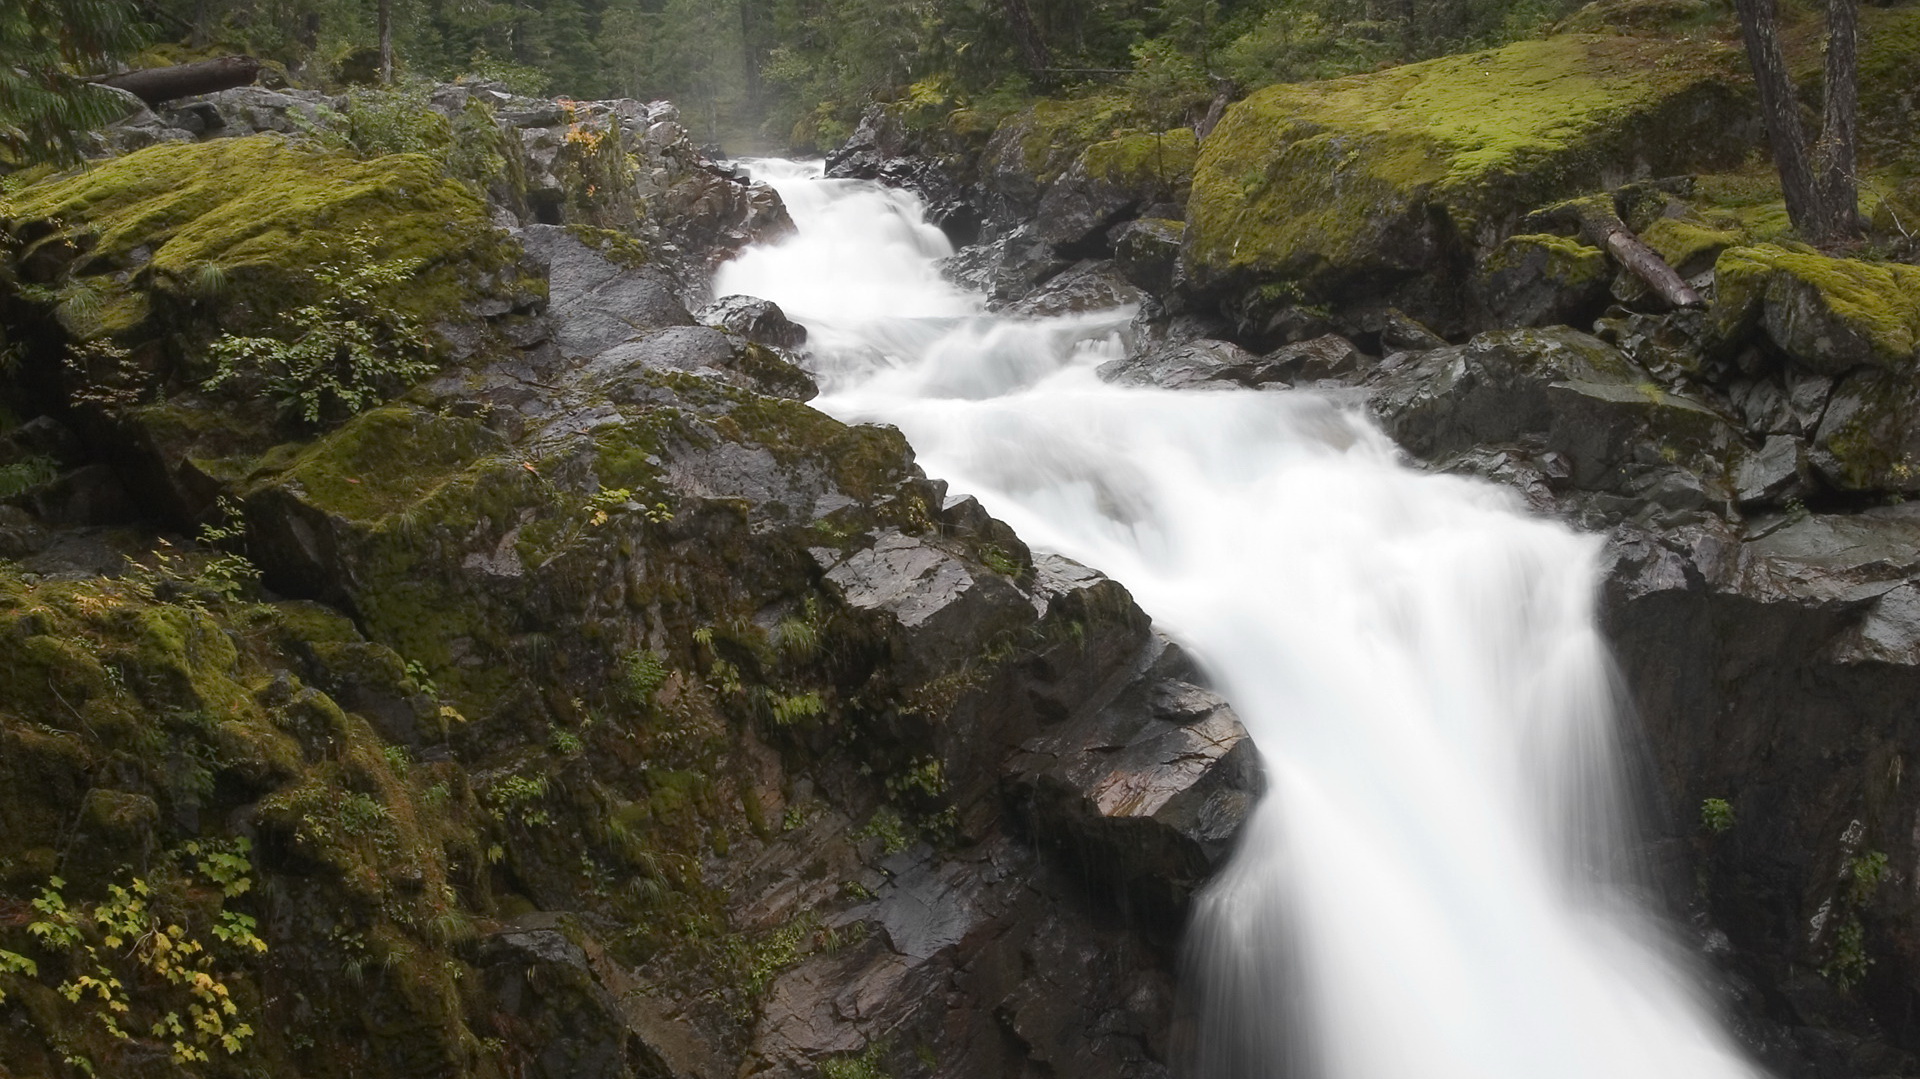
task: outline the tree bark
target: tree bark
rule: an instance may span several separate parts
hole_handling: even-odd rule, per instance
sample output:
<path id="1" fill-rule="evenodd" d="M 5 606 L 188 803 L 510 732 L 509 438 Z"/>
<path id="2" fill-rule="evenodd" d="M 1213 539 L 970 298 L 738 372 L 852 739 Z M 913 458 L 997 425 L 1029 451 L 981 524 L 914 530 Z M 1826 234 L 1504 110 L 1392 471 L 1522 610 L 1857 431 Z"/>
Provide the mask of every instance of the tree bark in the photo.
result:
<path id="1" fill-rule="evenodd" d="M 1828 36 L 1825 67 L 1825 97 L 1821 133 L 1813 152 L 1814 181 L 1819 194 L 1819 221 L 1815 233 L 1828 238 L 1850 237 L 1859 234 L 1857 174 L 1858 120 L 1858 0 L 1828 0 Z"/>
<path id="2" fill-rule="evenodd" d="M 1038 82 L 1044 83 L 1047 79 L 1051 61 L 1050 53 L 1040 36 L 1027 0 L 1001 0 L 1003 10 L 1018 41 L 1030 72 Z"/>
<path id="3" fill-rule="evenodd" d="M 179 98 L 209 93 L 254 83 L 261 69 L 260 61 L 250 56 L 230 56 L 217 59 L 167 67 L 138 70 L 98 80 L 103 84 L 131 92 L 150 106 Z"/>
<path id="4" fill-rule="evenodd" d="M 1819 144 L 1810 146 L 1780 41 L 1777 0 L 1734 0 L 1787 209 L 1795 228 L 1817 243 L 1849 238 L 1859 233 L 1855 168 L 1858 95 L 1857 46 L 1858 0 L 1829 0 L 1829 40 L 1826 61 L 1827 98 Z"/>
<path id="5" fill-rule="evenodd" d="M 392 0 L 379 0 L 377 12 L 379 46 L 379 78 L 382 85 L 391 85 L 393 81 L 394 67 L 392 15 Z"/>
<path id="6" fill-rule="evenodd" d="M 1625 268 L 1646 283 L 1664 301 L 1675 308 L 1700 306 L 1704 300 L 1666 260 L 1640 240 L 1620 218 L 1608 196 L 1591 196 L 1556 205 L 1535 216 L 1535 220 L 1575 226 L 1584 240 L 1608 253 Z"/>

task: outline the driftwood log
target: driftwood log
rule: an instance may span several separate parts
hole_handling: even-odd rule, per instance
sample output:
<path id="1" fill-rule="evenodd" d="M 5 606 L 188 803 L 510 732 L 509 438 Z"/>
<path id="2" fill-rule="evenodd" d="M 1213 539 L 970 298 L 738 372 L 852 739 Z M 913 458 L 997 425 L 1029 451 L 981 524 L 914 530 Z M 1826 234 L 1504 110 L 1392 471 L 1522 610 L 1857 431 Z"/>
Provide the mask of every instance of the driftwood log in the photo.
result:
<path id="1" fill-rule="evenodd" d="M 1586 242 L 1605 251 L 1644 282 L 1669 305 L 1677 308 L 1701 306 L 1703 299 L 1666 260 L 1639 239 L 1621 219 L 1610 196 L 1592 196 L 1557 204 L 1532 216 L 1537 220 L 1575 228 Z"/>
<path id="2" fill-rule="evenodd" d="M 99 83 L 133 93 L 149 106 L 184 97 L 199 95 L 251 84 L 257 79 L 262 65 L 258 59 L 248 56 L 230 56 L 165 67 L 138 70 L 99 79 Z"/>

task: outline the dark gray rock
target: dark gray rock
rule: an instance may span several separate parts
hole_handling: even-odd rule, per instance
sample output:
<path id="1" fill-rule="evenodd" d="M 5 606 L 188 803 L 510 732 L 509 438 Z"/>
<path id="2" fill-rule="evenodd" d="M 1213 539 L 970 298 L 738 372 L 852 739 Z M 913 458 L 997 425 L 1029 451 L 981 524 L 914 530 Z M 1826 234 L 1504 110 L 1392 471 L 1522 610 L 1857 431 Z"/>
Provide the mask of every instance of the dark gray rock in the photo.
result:
<path id="1" fill-rule="evenodd" d="M 804 345 L 807 335 L 805 327 L 791 321 L 776 303 L 756 297 L 734 295 L 719 298 L 699 310 L 694 317 L 702 325 L 718 327 L 739 335 L 754 343 L 784 349 L 797 349 Z"/>
<path id="2" fill-rule="evenodd" d="M 1123 384 L 1156 386 L 1171 389 L 1226 389 L 1238 386 L 1252 386 L 1279 379 L 1278 373 L 1262 378 L 1268 369 L 1262 359 L 1229 342 L 1203 338 L 1195 340 L 1151 344 L 1136 354 L 1102 365 L 1098 372 L 1101 379 Z"/>
<path id="3" fill-rule="evenodd" d="M 825 562 L 825 579 L 836 587 L 851 608 L 882 613 L 892 622 L 900 645 L 900 657 L 909 670 L 935 669 L 955 656 L 973 655 L 1000 633 L 1032 618 L 1031 604 L 1006 577 L 964 559 L 934 543 L 890 529 L 877 536 L 872 546 Z"/>
<path id="4" fill-rule="evenodd" d="M 1124 277 L 1139 289 L 1163 300 L 1170 295 L 1181 278 L 1180 248 L 1185 227 L 1182 221 L 1160 218 L 1142 218 L 1122 223 L 1110 235 L 1114 263 Z"/>
<path id="5" fill-rule="evenodd" d="M 1022 299 L 1042 283 L 1068 267 L 1072 262 L 1060 255 L 1030 228 L 1022 227 L 990 242 L 963 249 L 947 260 L 943 268 L 947 277 L 958 284 L 985 293 L 991 304 L 1002 305 Z"/>
<path id="6" fill-rule="evenodd" d="M 1356 381 L 1379 361 L 1364 354 L 1349 340 L 1337 334 L 1327 334 L 1307 341 L 1282 346 L 1262 357 L 1258 374 L 1246 380 L 1254 385 L 1276 381 L 1292 383 L 1314 382 L 1323 380 Z M 1405 336 L 1420 340 L 1418 336 L 1409 332 Z"/>
<path id="7" fill-rule="evenodd" d="M 591 357 L 642 332 L 666 326 L 691 326 L 694 321 L 675 294 L 674 283 L 663 271 L 651 266 L 632 268 L 618 265 L 561 227 L 553 225 L 531 225 L 521 232 L 521 241 L 529 255 L 547 264 L 552 300 L 547 312 L 554 325 L 554 337 L 563 354 L 575 358 Z"/>
<path id="8" fill-rule="evenodd" d="M 1084 261 L 1050 279 L 1021 299 L 1003 308 L 1004 313 L 1018 317 L 1041 317 L 1103 311 L 1139 304 L 1143 298 L 1143 293 L 1122 277 L 1111 261 Z"/>

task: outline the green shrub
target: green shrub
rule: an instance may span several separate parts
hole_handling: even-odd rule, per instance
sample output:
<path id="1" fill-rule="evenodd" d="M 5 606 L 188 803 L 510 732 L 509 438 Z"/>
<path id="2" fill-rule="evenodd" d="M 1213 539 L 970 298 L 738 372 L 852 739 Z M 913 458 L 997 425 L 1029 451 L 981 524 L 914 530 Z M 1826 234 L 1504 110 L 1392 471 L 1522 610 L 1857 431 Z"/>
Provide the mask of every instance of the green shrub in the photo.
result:
<path id="1" fill-rule="evenodd" d="M 342 420 L 389 399 L 435 371 L 424 332 L 411 318 L 379 303 L 380 292 L 402 286 L 420 267 L 421 259 L 375 259 L 375 241 L 363 234 L 348 236 L 340 252 L 317 263 L 311 274 L 318 298 L 283 315 L 279 336 L 222 336 L 209 347 L 217 369 L 203 384 L 210 391 L 233 383 L 244 386 L 258 379 L 281 410 L 310 425 Z"/>

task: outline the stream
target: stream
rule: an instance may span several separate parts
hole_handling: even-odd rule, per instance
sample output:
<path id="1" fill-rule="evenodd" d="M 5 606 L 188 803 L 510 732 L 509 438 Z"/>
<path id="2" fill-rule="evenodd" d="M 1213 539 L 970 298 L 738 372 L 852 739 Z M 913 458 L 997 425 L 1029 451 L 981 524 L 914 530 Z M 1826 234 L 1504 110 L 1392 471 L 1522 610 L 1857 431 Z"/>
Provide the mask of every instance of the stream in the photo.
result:
<path id="1" fill-rule="evenodd" d="M 1123 355 L 1132 310 L 1025 320 L 988 313 L 983 299 L 942 279 L 939 262 L 953 251 L 912 194 L 861 181 L 821 179 L 819 164 L 765 160 L 747 166 L 781 193 L 799 233 L 749 250 L 721 270 L 715 291 L 767 297 L 809 329 L 808 363 L 824 390 L 813 406 L 847 422 L 891 423 L 907 436 L 926 472 L 977 498 L 1032 546 L 1057 551 L 1122 581 L 1163 630 L 1196 655 L 1260 748 L 1270 782 L 1231 862 L 1194 905 L 1183 984 L 1200 1013 L 1187 1073 L 1207 1079 L 1310 1076 L 1320 1079 L 1721 1079 L 1756 1076 L 1716 1019 L 1690 959 L 1653 916 L 1636 858 L 1636 800 L 1626 777 L 1622 694 L 1595 616 L 1601 539 L 1528 513 L 1513 493 L 1481 481 L 1417 471 L 1355 407 L 1303 390 L 1170 391 L 1108 385 L 1095 369 Z"/>

